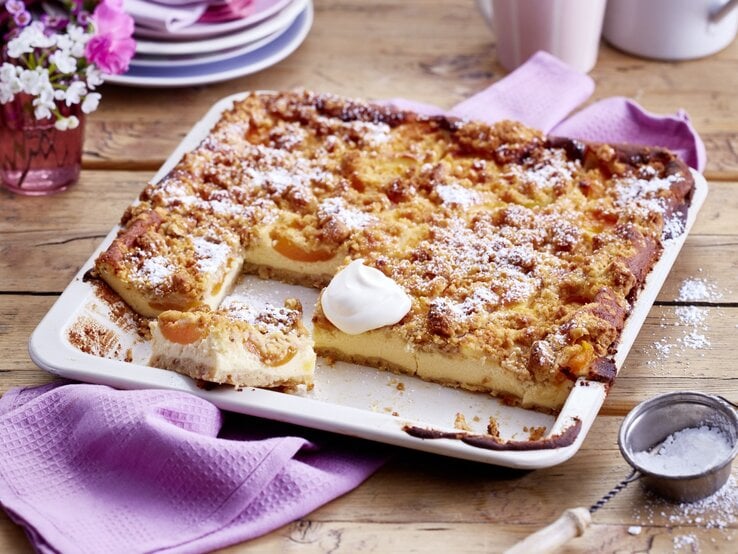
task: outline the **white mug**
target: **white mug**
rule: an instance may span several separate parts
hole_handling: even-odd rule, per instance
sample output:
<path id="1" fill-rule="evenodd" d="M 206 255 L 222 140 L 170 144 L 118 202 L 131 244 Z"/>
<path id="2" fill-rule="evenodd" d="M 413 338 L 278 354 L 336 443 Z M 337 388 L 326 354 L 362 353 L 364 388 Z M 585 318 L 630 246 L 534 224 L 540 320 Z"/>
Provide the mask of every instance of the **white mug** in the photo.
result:
<path id="1" fill-rule="evenodd" d="M 608 0 L 603 34 L 608 42 L 623 51 L 645 57 L 668 60 L 679 60 L 697 58 L 712 54 L 726 47 L 736 36 L 738 29 L 738 0 Z"/>
<path id="2" fill-rule="evenodd" d="M 480 10 L 495 33 L 497 42 L 497 56 L 501 65 L 509 71 L 524 63 L 531 55 L 540 50 L 547 51 L 576 69 L 585 72 L 590 71 L 596 63 L 605 9 L 606 0 L 477 0 Z"/>

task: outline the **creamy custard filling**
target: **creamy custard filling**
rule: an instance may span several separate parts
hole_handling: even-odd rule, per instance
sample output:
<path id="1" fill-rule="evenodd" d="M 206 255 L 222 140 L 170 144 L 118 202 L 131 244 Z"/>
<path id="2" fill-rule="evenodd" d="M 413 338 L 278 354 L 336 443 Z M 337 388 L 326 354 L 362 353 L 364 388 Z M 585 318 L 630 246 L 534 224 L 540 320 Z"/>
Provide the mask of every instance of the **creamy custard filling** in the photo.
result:
<path id="1" fill-rule="evenodd" d="M 317 355 L 369 365 L 418 377 L 422 379 L 469 390 L 490 393 L 508 400 L 515 399 L 522 407 L 555 411 L 560 409 L 574 384 L 566 379 L 556 384 L 548 382 L 537 383 L 530 379 L 522 379 L 519 374 L 489 360 L 414 350 L 390 327 L 366 332 L 359 335 L 350 335 L 320 326 L 315 326 L 313 333 Z"/>
<path id="2" fill-rule="evenodd" d="M 302 384 L 312 386 L 316 355 L 312 347 L 312 340 L 301 322 L 302 312 L 298 302 L 288 298 L 283 309 L 268 305 L 258 310 L 237 300 L 230 299 L 217 311 L 200 310 L 193 312 L 165 311 L 150 325 L 152 334 L 152 350 L 151 365 L 176 371 L 194 378 L 237 386 L 271 387 Z"/>

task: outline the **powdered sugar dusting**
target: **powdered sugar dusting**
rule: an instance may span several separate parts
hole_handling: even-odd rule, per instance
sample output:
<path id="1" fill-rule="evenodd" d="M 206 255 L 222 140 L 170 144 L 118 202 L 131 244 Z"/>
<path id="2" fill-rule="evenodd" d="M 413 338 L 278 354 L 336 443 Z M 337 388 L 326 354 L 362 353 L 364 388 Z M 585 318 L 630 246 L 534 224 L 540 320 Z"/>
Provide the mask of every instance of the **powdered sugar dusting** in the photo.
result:
<path id="1" fill-rule="evenodd" d="M 244 169 L 244 173 L 250 180 L 252 185 L 258 187 L 263 187 L 268 184 L 270 192 L 277 195 L 281 195 L 286 189 L 294 184 L 300 184 L 292 172 L 282 167 L 272 167 L 263 171 L 253 167 L 248 167 Z"/>
<path id="2" fill-rule="evenodd" d="M 291 155 L 287 152 L 262 145 L 250 145 L 249 149 L 253 159 L 248 159 L 243 162 L 243 185 L 249 189 L 257 188 L 266 191 L 272 198 L 281 198 L 287 195 L 308 199 L 314 195 L 310 185 L 317 182 L 330 184 L 335 180 L 335 176 L 310 160 L 296 155 Z"/>
<path id="3" fill-rule="evenodd" d="M 675 504 L 664 500 L 654 494 L 647 494 L 645 504 L 637 509 L 633 516 L 641 523 L 652 525 L 661 525 L 665 523 L 667 527 L 695 527 L 703 529 L 710 529 L 725 536 L 726 541 L 733 541 L 733 533 L 730 528 L 738 521 L 738 487 L 735 477 L 731 476 L 722 488 L 710 496 L 696 502 Z M 686 533 L 673 536 L 673 549 L 689 548 L 691 552 L 699 552 L 699 539 L 695 533 Z"/>
<path id="4" fill-rule="evenodd" d="M 695 331 L 691 331 L 681 339 L 685 347 L 693 349 L 701 349 L 709 347 L 711 343 L 708 338 L 704 335 Z"/>
<path id="5" fill-rule="evenodd" d="M 704 324 L 707 318 L 708 313 L 707 309 L 695 306 L 679 306 L 675 308 L 675 313 L 681 324 L 686 325 L 696 326 Z"/>
<path id="6" fill-rule="evenodd" d="M 724 432 L 720 428 L 703 425 L 699 427 L 682 429 L 670 435 L 661 443 L 649 450 L 635 453 L 634 461 L 647 471 L 660 475 L 678 476 L 699 474 L 723 463 L 728 459 L 733 446 Z"/>
<path id="7" fill-rule="evenodd" d="M 360 229 L 368 225 L 376 219 L 373 216 L 353 208 L 347 207 L 342 197 L 334 197 L 323 200 L 318 208 L 318 217 L 333 216 L 350 229 Z"/>
<path id="8" fill-rule="evenodd" d="M 531 185 L 539 190 L 546 191 L 550 190 L 558 184 L 570 182 L 575 174 L 582 165 L 577 161 L 570 161 L 563 150 L 553 150 L 545 162 L 538 162 L 531 166 L 523 166 L 515 164 L 511 165 L 507 168 L 506 172 L 502 174 L 503 177 L 512 178 L 525 184 Z M 501 148 L 505 148 L 504 144 Z"/>
<path id="9" fill-rule="evenodd" d="M 349 125 L 361 134 L 365 142 L 370 145 L 375 146 L 387 142 L 391 137 L 390 133 L 391 129 L 386 123 L 376 123 L 360 121 L 352 121 Z"/>
<path id="10" fill-rule="evenodd" d="M 231 297 L 221 305 L 221 309 L 227 312 L 230 317 L 258 327 L 262 332 L 283 332 L 291 328 L 295 320 L 296 312 L 287 308 L 275 306 L 269 303 L 265 303 L 258 308 L 248 303 L 243 302 L 236 297 Z"/>
<path id="11" fill-rule="evenodd" d="M 710 315 L 711 308 L 691 305 L 674 307 L 675 325 L 681 329 L 681 335 L 674 339 L 662 338 L 654 341 L 650 346 L 653 351 L 654 356 L 647 362 L 649 366 L 653 366 L 671 357 L 685 357 L 688 350 L 701 350 L 711 347 L 711 342 L 708 335 Z M 723 294 L 714 283 L 702 278 L 688 278 L 683 281 L 680 286 L 677 300 L 684 302 L 713 302 L 722 298 Z M 669 324 L 663 315 L 660 327 L 666 328 Z M 688 359 L 684 363 L 689 364 Z"/>
<path id="12" fill-rule="evenodd" d="M 508 303 L 525 301 L 537 291 L 542 284 L 541 279 L 534 272 L 539 257 L 545 256 L 540 252 L 536 252 L 530 244 L 516 244 L 509 238 L 496 234 L 486 227 L 486 221 L 478 221 L 476 227 L 469 228 L 463 220 L 454 219 L 449 227 L 437 231 L 430 246 L 439 255 L 433 255 L 429 270 L 437 275 L 447 275 L 451 282 L 464 275 L 480 272 L 479 282 L 487 282 L 490 290 L 494 290 L 504 302 Z M 472 292 L 472 296 L 478 293 L 478 289 Z"/>
<path id="13" fill-rule="evenodd" d="M 678 551 L 687 548 L 691 551 L 695 551 L 698 547 L 698 541 L 697 537 L 693 534 L 687 534 L 685 535 L 678 535 L 673 538 L 673 544 L 674 550 Z"/>
<path id="14" fill-rule="evenodd" d="M 669 516 L 670 523 L 700 525 L 710 529 L 724 529 L 738 521 L 738 487 L 735 477 L 731 476 L 723 487 L 712 495 L 701 500 L 691 503 L 682 503 L 678 505 L 676 513 Z"/>
<path id="15" fill-rule="evenodd" d="M 137 275 L 134 276 L 134 279 L 146 282 L 153 286 L 157 286 L 166 282 L 169 277 L 173 274 L 174 269 L 169 260 L 163 256 L 154 256 L 144 260 Z"/>
<path id="16" fill-rule="evenodd" d="M 617 203 L 622 206 L 626 206 L 640 201 L 644 201 L 648 199 L 654 199 L 660 192 L 669 190 L 671 185 L 681 177 L 677 175 L 670 175 L 663 178 L 658 178 L 644 179 L 630 176 L 619 179 L 615 182 L 615 187 L 617 198 Z"/>
<path id="17" fill-rule="evenodd" d="M 195 255 L 197 259 L 197 266 L 200 271 L 207 274 L 212 274 L 217 272 L 225 266 L 231 249 L 228 244 L 224 243 L 213 242 L 203 237 L 196 237 L 192 239 L 195 250 Z"/>
<path id="18" fill-rule="evenodd" d="M 618 179 L 615 184 L 616 205 L 633 210 L 645 218 L 650 213 L 659 213 L 664 217 L 662 235 L 665 241 L 669 241 L 681 236 L 685 229 L 685 223 L 679 213 L 671 213 L 666 208 L 667 204 L 662 195 L 671 189 L 672 184 L 682 178 L 678 175 L 669 175 L 663 178 L 655 177 L 655 171 L 649 167 L 649 171 L 641 171 L 639 176 L 629 176 Z"/>
<path id="19" fill-rule="evenodd" d="M 655 341 L 650 345 L 656 355 L 646 363 L 652 366 L 671 357 L 684 357 L 688 350 L 700 350 L 708 348 L 711 344 L 708 337 L 710 308 L 694 306 L 678 306 L 673 309 L 676 317 L 675 325 L 681 329 L 681 335 L 672 340 L 664 338 Z M 664 316 L 662 316 L 661 328 L 665 328 L 668 324 Z"/>
<path id="20" fill-rule="evenodd" d="M 685 223 L 681 217 L 677 214 L 672 214 L 664 219 L 663 236 L 669 244 L 682 234 L 685 230 Z"/>
<path id="21" fill-rule="evenodd" d="M 479 287 L 474 290 L 473 293 L 461 302 L 456 302 L 443 298 L 434 300 L 435 304 L 440 304 L 447 308 L 457 320 L 462 321 L 481 311 L 495 306 L 499 304 L 501 299 L 494 291 Z"/>
<path id="22" fill-rule="evenodd" d="M 481 195 L 476 191 L 469 189 L 458 184 L 439 185 L 435 189 L 443 204 L 453 206 L 468 207 L 481 202 Z"/>
<path id="23" fill-rule="evenodd" d="M 722 298 L 722 293 L 719 292 L 715 284 L 707 280 L 699 278 L 690 278 L 683 281 L 680 287 L 677 300 L 690 302 L 699 301 L 716 301 Z"/>

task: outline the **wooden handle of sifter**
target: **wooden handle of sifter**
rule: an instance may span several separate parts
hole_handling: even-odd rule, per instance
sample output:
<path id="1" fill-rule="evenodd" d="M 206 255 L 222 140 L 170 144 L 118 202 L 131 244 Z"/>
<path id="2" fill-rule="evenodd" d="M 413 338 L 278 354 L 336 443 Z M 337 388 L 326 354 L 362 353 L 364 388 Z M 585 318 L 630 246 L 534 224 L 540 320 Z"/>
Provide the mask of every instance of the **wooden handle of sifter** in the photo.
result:
<path id="1" fill-rule="evenodd" d="M 568 509 L 554 522 L 524 539 L 505 551 L 505 554 L 528 554 L 532 552 L 541 553 L 553 552 L 571 539 L 582 535 L 591 522 L 591 517 L 589 509 L 582 507 Z"/>

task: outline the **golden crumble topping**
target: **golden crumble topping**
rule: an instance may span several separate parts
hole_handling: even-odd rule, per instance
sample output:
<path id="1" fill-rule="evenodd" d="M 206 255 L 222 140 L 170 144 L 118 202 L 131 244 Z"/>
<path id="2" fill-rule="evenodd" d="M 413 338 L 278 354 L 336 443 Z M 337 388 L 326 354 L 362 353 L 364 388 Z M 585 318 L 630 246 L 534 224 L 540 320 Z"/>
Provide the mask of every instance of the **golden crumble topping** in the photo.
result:
<path id="1" fill-rule="evenodd" d="M 559 382 L 590 374 L 615 375 L 607 358 L 614 350 L 630 306 L 661 251 L 663 242 L 681 233 L 694 182 L 685 165 L 664 149 L 585 144 L 574 140 L 551 138 L 513 121 L 491 125 L 442 117 L 426 117 L 327 95 L 299 92 L 249 95 L 226 112 L 198 148 L 186 155 L 166 179 L 148 186 L 123 218 L 121 235 L 96 263 L 103 278 L 119 279 L 163 301 L 175 296 L 191 299 L 190 307 L 200 305 L 202 274 L 221 256 L 237 248 L 248 264 L 260 265 L 263 260 L 250 257 L 260 245 L 302 268 L 307 264 L 331 263 L 333 272 L 349 259 L 362 259 L 399 283 L 412 298 L 412 310 L 395 328 L 411 348 L 494 361 L 523 380 Z M 318 305 L 314 324 L 330 328 Z"/>
<path id="2" fill-rule="evenodd" d="M 244 348 L 257 355 L 266 366 L 281 366 L 293 358 L 309 334 L 302 323 L 302 307 L 298 299 L 287 299 L 283 307 L 278 307 L 268 304 L 257 309 L 251 305 L 235 299 L 231 299 L 215 311 L 206 307 L 187 312 L 169 310 L 161 313 L 156 320 L 163 336 L 171 342 L 182 345 L 191 344 L 207 338 L 211 335 L 217 335 L 231 343 L 243 344 Z"/>

